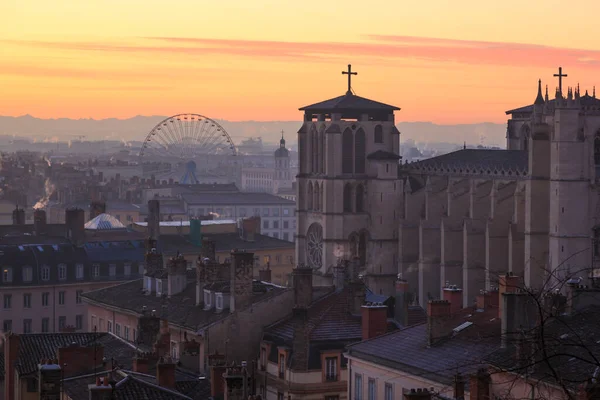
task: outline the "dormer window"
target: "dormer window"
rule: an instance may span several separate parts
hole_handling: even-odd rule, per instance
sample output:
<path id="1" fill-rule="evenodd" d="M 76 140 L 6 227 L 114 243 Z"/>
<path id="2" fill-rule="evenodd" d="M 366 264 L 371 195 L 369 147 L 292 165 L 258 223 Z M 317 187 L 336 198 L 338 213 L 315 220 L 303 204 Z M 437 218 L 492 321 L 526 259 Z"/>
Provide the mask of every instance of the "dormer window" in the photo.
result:
<path id="1" fill-rule="evenodd" d="M 23 268 L 23 281 L 26 282 L 31 282 L 33 277 L 32 274 L 33 270 L 31 266 L 26 266 L 24 267 Z"/>
<path id="2" fill-rule="evenodd" d="M 211 292 L 207 290 L 204 290 L 204 308 L 208 310 L 209 309 L 212 307 L 211 300 Z"/>
<path id="3" fill-rule="evenodd" d="M 146 282 L 146 286 L 145 289 L 149 292 L 153 291 L 152 290 L 152 278 L 150 277 L 146 277 L 145 282 Z"/>
<path id="4" fill-rule="evenodd" d="M 326 357 L 325 360 L 325 377 L 326 381 L 337 381 L 338 379 L 338 357 Z"/>
<path id="5" fill-rule="evenodd" d="M 59 264 L 58 267 L 58 272 L 59 280 L 66 280 L 67 276 L 67 266 L 64 264 Z"/>
<path id="6" fill-rule="evenodd" d="M 41 267 L 41 277 L 42 281 L 48 281 L 50 278 L 50 270 L 49 266 L 45 265 Z"/>
<path id="7" fill-rule="evenodd" d="M 162 280 L 157 279 L 156 284 L 156 290 L 157 296 L 161 296 L 162 294 Z"/>
<path id="8" fill-rule="evenodd" d="M 216 309 L 218 310 L 222 310 L 223 308 L 223 297 L 222 293 L 219 293 L 215 295 L 216 303 Z"/>
<path id="9" fill-rule="evenodd" d="M 280 352 L 279 357 L 278 370 L 279 374 L 279 378 L 284 379 L 285 375 L 285 354 Z"/>

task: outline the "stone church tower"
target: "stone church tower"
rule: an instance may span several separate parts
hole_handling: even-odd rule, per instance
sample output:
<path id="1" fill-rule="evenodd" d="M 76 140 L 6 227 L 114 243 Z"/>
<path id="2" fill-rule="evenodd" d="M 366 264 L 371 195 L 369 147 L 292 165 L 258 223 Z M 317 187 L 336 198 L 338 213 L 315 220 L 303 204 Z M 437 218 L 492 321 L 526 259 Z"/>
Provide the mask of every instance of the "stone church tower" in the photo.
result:
<path id="1" fill-rule="evenodd" d="M 279 148 L 275 150 L 274 154 L 275 164 L 273 179 L 273 192 L 278 193 L 280 189 L 292 189 L 292 180 L 290 166 L 290 161 L 289 152 L 286 147 L 286 143 L 282 131 L 282 135 Z"/>
<path id="2" fill-rule="evenodd" d="M 397 209 L 403 190 L 398 175 L 399 132 L 395 126 L 395 113 L 399 108 L 364 98 L 353 94 L 350 83 L 351 76 L 356 74 L 349 65 L 348 71 L 343 73 L 348 75 L 348 90 L 344 95 L 301 108 L 304 113 L 304 123 L 298 132 L 299 164 L 297 203 L 297 233 L 296 258 L 299 264 L 306 264 L 315 270 L 315 285 L 331 284 L 333 266 L 341 259 L 353 259 L 360 263 L 359 270 L 369 288 L 376 293 L 391 295 L 398 270 Z"/>

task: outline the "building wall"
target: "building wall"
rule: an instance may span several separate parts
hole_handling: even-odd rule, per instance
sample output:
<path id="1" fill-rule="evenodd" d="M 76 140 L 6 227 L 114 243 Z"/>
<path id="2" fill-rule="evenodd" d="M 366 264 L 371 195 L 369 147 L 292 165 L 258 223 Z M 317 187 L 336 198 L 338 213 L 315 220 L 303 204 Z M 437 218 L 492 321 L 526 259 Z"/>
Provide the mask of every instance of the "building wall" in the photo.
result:
<path id="1" fill-rule="evenodd" d="M 361 399 L 369 399 L 369 380 L 373 379 L 375 383 L 376 393 L 375 399 L 385 399 L 385 388 L 386 384 L 392 385 L 393 391 L 393 398 L 396 400 L 403 400 L 403 389 L 429 388 L 433 387 L 435 391 L 448 398 L 453 398 L 453 387 L 436 382 L 430 381 L 418 376 L 402 371 L 396 370 L 371 363 L 352 357 L 348 357 L 350 376 L 348 380 L 348 398 L 355 399 L 356 397 L 354 393 L 356 376 L 360 374 L 362 381 L 362 394 Z M 469 394 L 465 392 L 465 400 L 470 399 Z"/>
<path id="2" fill-rule="evenodd" d="M 28 287 L 3 287 L 0 297 L 0 302 L 2 329 L 7 321 L 11 321 L 11 331 L 18 334 L 24 333 L 24 320 L 31 320 L 31 333 L 42 333 L 42 319 L 48 318 L 49 332 L 59 332 L 59 322 L 63 316 L 67 326 L 75 327 L 77 316 L 81 316 L 82 324 L 80 331 L 84 332 L 89 330 L 86 315 L 87 304 L 83 302 L 77 304 L 76 299 L 77 291 L 86 292 L 112 286 L 120 282 L 104 282 L 100 283 L 87 283 L 63 285 Z M 27 293 L 31 295 L 31 308 L 24 308 L 24 297 Z M 48 306 L 42 306 L 42 293 L 48 293 Z M 4 308 L 6 296 L 10 296 L 11 308 Z M 65 300 L 64 305 L 59 304 L 60 292 L 64 292 Z"/>
<path id="3" fill-rule="evenodd" d="M 241 190 L 247 192 L 254 192 L 275 193 L 275 183 L 274 176 L 276 171 L 272 168 L 243 167 L 241 174 Z"/>
<path id="4" fill-rule="evenodd" d="M 532 399 L 530 398 L 560 400 L 569 398 L 565 394 L 561 389 L 538 382 L 533 381 L 529 382 L 512 374 L 500 372 L 491 373 L 491 378 L 492 382 L 490 392 L 492 398 Z"/>

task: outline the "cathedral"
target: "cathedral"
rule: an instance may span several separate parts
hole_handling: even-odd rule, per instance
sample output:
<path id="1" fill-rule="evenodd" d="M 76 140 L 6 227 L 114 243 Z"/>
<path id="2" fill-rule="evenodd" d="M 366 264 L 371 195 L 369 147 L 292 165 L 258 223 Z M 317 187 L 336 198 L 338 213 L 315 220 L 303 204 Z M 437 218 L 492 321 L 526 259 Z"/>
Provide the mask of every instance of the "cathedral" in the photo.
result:
<path id="1" fill-rule="evenodd" d="M 376 294 L 393 295 L 397 276 L 407 280 L 418 304 L 424 305 L 428 300 L 441 298 L 443 288 L 449 286 L 462 289 L 463 306 L 471 305 L 479 292 L 497 287 L 498 275 L 509 273 L 522 278 L 525 286 L 538 290 L 559 290 L 568 279 L 577 278 L 583 285 L 599 275 L 596 268 L 600 254 L 600 203 L 598 197 L 600 162 L 600 100 L 577 87 L 563 89 L 562 82 L 566 75 L 559 68 L 558 85 L 552 100 L 539 82 L 533 104 L 507 111 L 507 150 L 465 149 L 410 164 L 402 163 L 399 156 L 400 134 L 395 125 L 395 114 L 400 108 L 358 96 L 352 91 L 351 78 L 355 74 L 348 65 L 348 89 L 344 95 L 303 107 L 304 121 L 298 132 L 299 168 L 297 179 L 297 233 L 296 260 L 313 268 L 315 285 L 331 284 L 335 265 L 342 260 L 355 260 L 368 287 Z"/>

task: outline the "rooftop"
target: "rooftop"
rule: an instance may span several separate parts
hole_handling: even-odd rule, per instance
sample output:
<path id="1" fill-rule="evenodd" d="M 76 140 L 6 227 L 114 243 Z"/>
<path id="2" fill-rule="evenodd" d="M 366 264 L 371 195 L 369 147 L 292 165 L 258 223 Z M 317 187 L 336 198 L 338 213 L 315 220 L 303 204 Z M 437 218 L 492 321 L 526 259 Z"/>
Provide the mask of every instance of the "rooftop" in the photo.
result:
<path id="1" fill-rule="evenodd" d="M 338 112 L 343 113 L 344 111 L 355 110 L 363 111 L 367 112 L 372 111 L 395 111 L 400 110 L 400 108 L 352 94 L 347 94 L 306 106 L 299 109 L 301 111 L 310 111 L 316 113 L 333 113 Z"/>
<path id="2" fill-rule="evenodd" d="M 160 227 L 190 227 L 190 220 L 185 221 L 181 220 L 182 221 L 159 221 Z M 200 221 L 202 226 L 216 225 L 233 224 L 237 224 L 236 220 L 230 219 L 225 219 L 223 220 L 204 220 Z M 135 225 L 142 227 L 147 227 L 149 222 L 134 222 L 134 226 Z"/>
<path id="3" fill-rule="evenodd" d="M 250 241 L 244 239 L 237 233 L 218 233 L 214 234 L 205 234 L 202 236 L 213 239 L 216 252 L 228 252 L 234 249 L 241 249 L 251 252 L 259 250 L 282 249 L 293 249 L 296 245 L 292 242 L 283 240 L 260 234 L 254 234 L 254 240 Z M 182 253 L 198 253 L 200 249 L 189 240 L 189 235 L 160 235 L 160 241 L 163 251 L 167 254 L 175 253 L 178 251 Z"/>
<path id="4" fill-rule="evenodd" d="M 594 96 L 590 96 L 587 92 L 578 99 L 582 107 L 589 107 L 596 106 L 596 107 L 600 106 L 600 100 Z M 530 104 L 532 105 L 525 106 L 510 110 L 506 111 L 506 114 L 509 115 L 519 113 L 532 113 L 534 108 L 534 104 Z M 551 99 L 547 103 L 551 108 L 556 104 L 556 99 Z"/>
<path id="5" fill-rule="evenodd" d="M 85 225 L 85 230 L 123 230 L 127 228 L 117 219 L 111 215 L 106 213 L 103 213 L 98 215 L 89 221 Z"/>
<path id="6" fill-rule="evenodd" d="M 235 192 L 233 193 L 214 193 L 192 194 L 181 194 L 182 198 L 187 204 L 196 205 L 213 205 L 218 206 L 241 205 L 274 205 L 295 206 L 295 202 L 271 194 L 265 193 Z"/>

